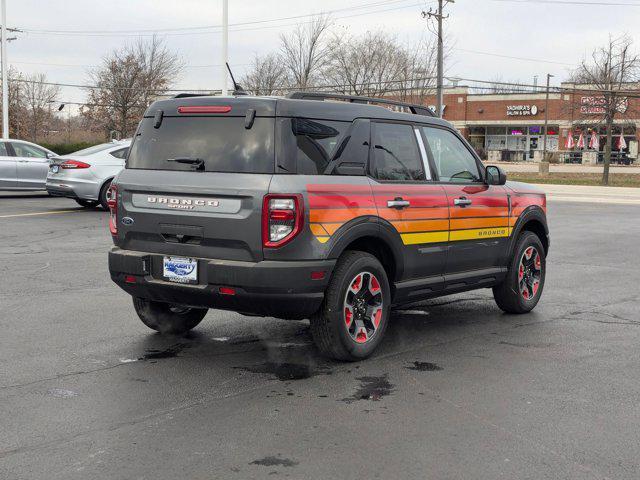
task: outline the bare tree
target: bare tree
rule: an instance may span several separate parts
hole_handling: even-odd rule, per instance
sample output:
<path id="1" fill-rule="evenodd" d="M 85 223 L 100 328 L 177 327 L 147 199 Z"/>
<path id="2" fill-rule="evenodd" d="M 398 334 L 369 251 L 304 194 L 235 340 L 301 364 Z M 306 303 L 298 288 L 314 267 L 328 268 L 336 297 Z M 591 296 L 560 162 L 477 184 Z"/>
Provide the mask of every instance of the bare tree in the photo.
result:
<path id="1" fill-rule="evenodd" d="M 22 83 L 21 91 L 16 95 L 26 110 L 27 116 L 27 127 L 30 133 L 30 138 L 33 142 L 37 142 L 39 134 L 47 119 L 52 118 L 51 105 L 56 100 L 59 93 L 59 87 L 54 85 L 47 84 L 47 76 L 43 73 L 29 75 L 18 83 Z"/>
<path id="2" fill-rule="evenodd" d="M 135 43 L 113 52 L 103 59 L 102 66 L 88 74 L 95 87 L 88 90 L 88 104 L 80 110 L 94 127 L 117 132 L 123 137 L 132 135 L 143 112 L 154 99 L 165 93 L 182 69 L 183 64 L 176 54 L 168 50 L 161 39 L 154 37 L 150 41 L 139 40 Z"/>
<path id="3" fill-rule="evenodd" d="M 342 93 L 367 96 L 382 96 L 392 90 L 407 63 L 406 52 L 398 46 L 394 38 L 382 32 L 368 32 L 363 36 L 359 38 L 348 36 L 336 35 L 329 45 L 332 53 L 331 59 L 324 72 L 323 77 L 328 84 L 334 85 L 333 89 Z"/>
<path id="4" fill-rule="evenodd" d="M 626 87 L 640 80 L 640 58 L 637 53 L 632 51 L 632 39 L 626 36 L 616 37 L 610 37 L 607 45 L 596 49 L 592 54 L 590 61 L 583 61 L 579 68 L 573 73 L 572 78 L 574 82 L 584 84 L 585 92 L 589 92 L 594 98 L 598 108 L 590 112 L 600 112 L 602 122 L 606 127 L 606 139 L 602 185 L 608 185 L 612 146 L 612 133 L 614 120 L 623 109 L 621 105 L 625 104 L 628 96 L 624 91 Z"/>
<path id="5" fill-rule="evenodd" d="M 288 84 L 292 87 L 306 89 L 313 86 L 320 76 L 329 59 L 330 48 L 326 38 L 329 29 L 332 24 L 328 16 L 316 16 L 311 22 L 304 25 L 300 25 L 289 35 L 281 35 L 281 49 L 280 56 L 286 71 Z"/>
<path id="6" fill-rule="evenodd" d="M 273 95 L 279 93 L 284 83 L 286 77 L 285 70 L 281 58 L 276 54 L 272 53 L 262 57 L 255 55 L 249 72 L 245 74 L 241 80 L 241 86 L 255 95 Z"/>
<path id="7" fill-rule="evenodd" d="M 400 100 L 419 104 L 423 104 L 428 97 L 432 97 L 436 92 L 435 90 L 437 82 L 437 47 L 434 41 L 428 41 L 424 40 L 414 45 L 410 45 L 405 48 L 404 64 L 399 73 L 398 95 Z M 449 55 L 449 51 L 446 47 L 444 53 L 445 63 Z"/>

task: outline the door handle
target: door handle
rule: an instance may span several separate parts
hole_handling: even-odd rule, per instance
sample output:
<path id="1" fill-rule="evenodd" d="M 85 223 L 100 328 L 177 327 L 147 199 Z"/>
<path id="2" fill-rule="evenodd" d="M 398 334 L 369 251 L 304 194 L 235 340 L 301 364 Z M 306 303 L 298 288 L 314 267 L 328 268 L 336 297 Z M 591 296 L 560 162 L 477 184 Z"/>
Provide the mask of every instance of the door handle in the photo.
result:
<path id="1" fill-rule="evenodd" d="M 454 205 L 457 206 L 464 207 L 472 204 L 472 200 L 468 199 L 464 196 L 459 198 L 454 199 Z"/>
<path id="2" fill-rule="evenodd" d="M 406 200 L 405 200 L 401 197 L 397 197 L 393 200 L 388 200 L 387 203 L 387 207 L 397 209 L 401 209 L 406 208 L 410 206 L 410 201 Z"/>

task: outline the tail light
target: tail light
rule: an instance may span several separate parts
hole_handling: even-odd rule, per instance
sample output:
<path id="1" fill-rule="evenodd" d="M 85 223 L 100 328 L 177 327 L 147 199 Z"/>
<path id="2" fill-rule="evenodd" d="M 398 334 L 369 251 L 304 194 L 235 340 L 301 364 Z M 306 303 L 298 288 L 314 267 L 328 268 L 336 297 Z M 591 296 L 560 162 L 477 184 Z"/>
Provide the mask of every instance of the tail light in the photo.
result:
<path id="1" fill-rule="evenodd" d="M 109 208 L 110 213 L 109 224 L 109 230 L 112 235 L 117 235 L 117 184 L 112 183 L 109 188 L 107 196 L 107 204 Z"/>
<path id="2" fill-rule="evenodd" d="M 275 195 L 269 194 L 264 197 L 262 216 L 262 226 L 263 246 L 269 248 L 276 248 L 284 245 L 292 240 L 302 229 L 304 216 L 303 211 L 303 202 L 301 194 L 291 194 Z"/>
<path id="3" fill-rule="evenodd" d="M 67 160 L 60 164 L 60 168 L 65 169 L 83 169 L 90 168 L 91 165 L 81 161 L 75 160 Z"/>

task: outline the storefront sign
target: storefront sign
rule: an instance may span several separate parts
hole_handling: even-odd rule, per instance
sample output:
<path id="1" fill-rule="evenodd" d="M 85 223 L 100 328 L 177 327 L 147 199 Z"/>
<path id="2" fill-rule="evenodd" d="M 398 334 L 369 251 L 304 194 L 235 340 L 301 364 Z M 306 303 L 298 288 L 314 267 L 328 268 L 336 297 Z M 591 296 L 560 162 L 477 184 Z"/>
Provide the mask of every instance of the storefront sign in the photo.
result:
<path id="1" fill-rule="evenodd" d="M 606 113 L 607 99 L 603 96 L 583 96 L 581 99 L 581 105 L 580 110 L 581 114 L 592 115 L 602 115 Z M 628 99 L 624 97 L 617 100 L 616 110 L 620 113 L 625 113 L 628 109 Z"/>
<path id="2" fill-rule="evenodd" d="M 507 108 L 507 116 L 534 116 L 538 114 L 538 109 L 536 105 L 508 105 Z"/>

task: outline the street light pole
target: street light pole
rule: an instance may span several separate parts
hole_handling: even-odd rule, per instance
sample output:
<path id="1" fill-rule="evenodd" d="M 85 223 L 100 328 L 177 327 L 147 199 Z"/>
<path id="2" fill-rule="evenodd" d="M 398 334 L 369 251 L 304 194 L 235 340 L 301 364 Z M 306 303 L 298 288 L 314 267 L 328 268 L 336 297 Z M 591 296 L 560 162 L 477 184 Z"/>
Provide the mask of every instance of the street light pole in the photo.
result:
<path id="1" fill-rule="evenodd" d="M 2 21 L 0 36 L 1 47 L 0 48 L 1 59 L 2 77 L 2 138 L 9 139 L 9 119 L 8 110 L 9 106 L 8 91 L 7 51 L 7 31 L 6 0 L 1 0 L 1 23 Z"/>
<path id="2" fill-rule="evenodd" d="M 542 161 L 546 163 L 547 153 L 547 141 L 548 119 L 549 93 L 550 83 L 550 79 L 554 76 L 547 73 L 546 89 L 545 104 L 545 112 L 544 129 L 543 152 L 543 156 Z"/>
<path id="3" fill-rule="evenodd" d="M 222 77 L 222 96 L 228 96 L 227 81 L 227 74 L 228 52 L 228 0 L 223 0 L 223 21 L 222 44 L 222 57 L 221 61 Z"/>

